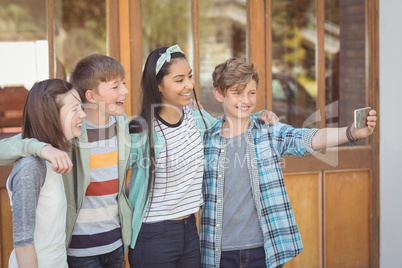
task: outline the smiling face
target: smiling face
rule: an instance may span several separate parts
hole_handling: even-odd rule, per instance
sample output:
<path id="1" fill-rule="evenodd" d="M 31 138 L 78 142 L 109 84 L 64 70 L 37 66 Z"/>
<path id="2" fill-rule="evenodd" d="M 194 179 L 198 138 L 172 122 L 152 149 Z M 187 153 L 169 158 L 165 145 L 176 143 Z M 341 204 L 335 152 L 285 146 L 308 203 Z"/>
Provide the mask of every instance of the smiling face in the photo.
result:
<path id="1" fill-rule="evenodd" d="M 243 91 L 238 91 L 237 88 L 238 84 L 228 88 L 224 96 L 215 88 L 215 96 L 218 101 L 221 102 L 226 116 L 234 121 L 239 120 L 248 120 L 250 115 L 255 107 L 256 103 L 257 84 L 255 80 L 251 79 L 247 84 Z"/>
<path id="2" fill-rule="evenodd" d="M 60 111 L 60 121 L 62 128 L 64 134 L 67 140 L 77 137 L 81 135 L 81 125 L 86 115 L 81 107 L 81 103 L 80 98 L 78 93 L 74 88 L 68 92 L 64 94 L 59 97 L 62 104 Z"/>
<path id="3" fill-rule="evenodd" d="M 181 109 L 181 107 L 189 104 L 191 97 L 191 93 L 194 87 L 195 83 L 193 76 L 192 71 L 186 59 L 182 58 L 174 59 L 169 69 L 170 73 L 164 76 L 161 83 L 158 86 L 160 92 L 162 96 L 162 103 L 172 105 L 176 107 Z"/>
<path id="4" fill-rule="evenodd" d="M 126 99 L 128 94 L 128 90 L 125 85 L 124 79 L 120 78 L 105 82 L 100 83 L 97 90 L 92 91 L 92 97 L 90 101 L 98 106 L 99 112 L 107 117 L 111 115 L 122 115 L 124 112 L 124 103 Z"/>

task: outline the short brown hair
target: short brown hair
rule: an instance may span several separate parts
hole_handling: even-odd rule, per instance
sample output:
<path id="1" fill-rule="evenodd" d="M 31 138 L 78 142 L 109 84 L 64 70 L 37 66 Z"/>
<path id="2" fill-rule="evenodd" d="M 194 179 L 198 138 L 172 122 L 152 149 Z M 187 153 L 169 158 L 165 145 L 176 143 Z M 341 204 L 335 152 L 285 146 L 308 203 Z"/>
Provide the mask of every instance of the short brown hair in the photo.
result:
<path id="1" fill-rule="evenodd" d="M 214 71 L 212 75 L 213 81 L 213 86 L 224 96 L 226 95 L 226 91 L 231 87 L 237 84 L 238 85 L 236 90 L 241 91 L 245 88 L 248 82 L 252 79 L 256 82 L 258 88 L 259 77 L 256 71 L 252 62 L 248 62 L 245 58 L 240 59 L 236 58 L 231 58 L 227 60 L 227 61 L 216 66 Z"/>
<path id="2" fill-rule="evenodd" d="M 58 149 L 66 151 L 71 148 L 71 144 L 65 137 L 60 120 L 60 108 L 64 105 L 62 95 L 67 93 L 73 89 L 72 84 L 60 79 L 50 79 L 35 83 L 31 90 L 29 92 L 24 106 L 22 124 L 22 138 L 34 138 L 40 141 L 48 143 Z"/>
<path id="3" fill-rule="evenodd" d="M 108 82 L 114 79 L 119 78 L 124 79 L 125 75 L 125 71 L 122 65 L 118 61 L 111 57 L 99 54 L 94 54 L 83 57 L 77 63 L 73 72 L 71 73 L 70 80 L 73 86 L 78 92 L 82 101 L 87 102 L 85 95 L 87 90 L 92 90 L 97 91 L 100 83 L 104 82 Z"/>

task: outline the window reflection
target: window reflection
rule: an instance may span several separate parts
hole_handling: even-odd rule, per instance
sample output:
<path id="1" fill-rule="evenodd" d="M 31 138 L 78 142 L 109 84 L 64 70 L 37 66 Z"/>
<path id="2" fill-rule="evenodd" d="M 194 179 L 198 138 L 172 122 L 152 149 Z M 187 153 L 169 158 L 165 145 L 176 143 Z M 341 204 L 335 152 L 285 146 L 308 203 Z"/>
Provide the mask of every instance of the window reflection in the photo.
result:
<path id="1" fill-rule="evenodd" d="M 329 110 L 329 118 L 326 122 L 332 126 L 345 126 L 353 123 L 353 113 L 355 109 L 366 107 L 365 46 L 365 0 L 354 1 L 348 4 L 342 3 L 338 0 L 325 0 L 325 39 L 326 61 L 326 105 L 330 107 L 332 103 L 334 108 Z M 366 144 L 368 139 L 359 142 L 359 144 Z"/>
<path id="2" fill-rule="evenodd" d="M 55 54 L 56 78 L 67 79 L 77 60 L 82 57 L 93 53 L 106 54 L 106 0 L 88 0 L 84 1 L 78 0 L 55 0 L 54 3 L 55 42 L 54 46 L 55 50 Z"/>
<path id="3" fill-rule="evenodd" d="M 46 13 L 46 0 L 2 0 L 0 4 L 0 112 L 0 138 L 4 136 L 6 132 L 19 132 L 21 124 L 23 107 L 28 93 L 27 89 L 31 88 L 35 82 L 45 79 L 49 77 L 48 60 L 48 51 Z"/>
<path id="4" fill-rule="evenodd" d="M 315 0 L 309 0 L 300 1 L 290 0 L 286 1 L 280 0 L 272 0 L 272 85 L 273 111 L 281 118 L 281 122 L 287 123 L 297 127 L 302 127 L 308 125 L 310 127 L 315 125 L 306 123 L 306 119 L 316 111 L 317 86 L 316 77 L 316 35 Z"/>
<path id="5" fill-rule="evenodd" d="M 163 46 L 170 46 L 176 44 L 178 44 L 185 53 L 191 67 L 193 64 L 192 26 L 191 17 L 191 1 L 158 0 L 147 0 L 141 2 L 142 12 L 142 38 L 143 66 L 145 63 L 146 59 L 151 52 L 156 49 Z"/>
<path id="6" fill-rule="evenodd" d="M 209 0 L 204 1 L 199 1 L 199 13 L 200 27 L 199 31 L 200 37 L 200 72 L 201 100 L 204 107 L 212 116 L 219 116 L 223 115 L 222 106 L 216 100 L 213 93 L 212 74 L 215 66 L 225 61 L 231 57 L 246 57 L 247 13 L 246 0 L 223 0 L 219 1 Z"/>

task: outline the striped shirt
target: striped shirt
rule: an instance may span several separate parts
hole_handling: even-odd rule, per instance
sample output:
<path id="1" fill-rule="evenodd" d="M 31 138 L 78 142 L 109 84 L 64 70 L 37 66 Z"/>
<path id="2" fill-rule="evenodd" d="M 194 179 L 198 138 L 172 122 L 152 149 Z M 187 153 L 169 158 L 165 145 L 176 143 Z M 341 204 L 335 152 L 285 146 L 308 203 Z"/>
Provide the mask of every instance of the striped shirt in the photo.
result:
<path id="1" fill-rule="evenodd" d="M 159 135 L 166 140 L 165 146 L 161 150 L 157 158 L 156 162 L 155 185 L 153 189 L 152 200 L 149 204 L 145 215 L 144 222 L 155 222 L 177 218 L 198 212 L 203 202 L 201 188 L 202 190 L 203 164 L 204 162 L 203 149 L 200 133 L 195 126 L 193 117 L 190 109 L 186 105 L 183 109 L 183 115 L 180 121 L 175 124 L 169 124 L 160 118 L 154 121 L 154 126 Z"/>
<path id="2" fill-rule="evenodd" d="M 77 257 L 101 255 L 112 251 L 123 245 L 122 244 L 120 222 L 118 212 L 118 204 L 117 200 L 118 188 L 118 149 L 117 144 L 116 121 L 114 117 L 110 117 L 110 123 L 104 126 L 97 126 L 85 120 L 88 137 L 88 144 L 90 152 L 90 176 L 91 180 L 86 192 L 81 209 L 78 215 L 73 231 L 71 243 L 67 252 L 68 255 Z"/>
<path id="3" fill-rule="evenodd" d="M 278 123 L 271 127 L 265 126 L 251 115 L 250 128 L 245 132 L 247 145 L 246 152 L 247 166 L 251 180 L 253 197 L 264 239 L 266 266 L 272 268 L 283 264 L 295 257 L 303 250 L 301 239 L 285 186 L 281 168 L 281 158 L 285 156 L 303 156 L 314 151 L 311 144 L 317 129 L 298 129 L 282 123 Z M 224 120 L 224 116 L 204 137 L 205 145 L 205 169 L 203 185 L 204 204 L 202 208 L 202 213 L 200 233 L 201 257 L 201 267 L 219 267 L 222 245 L 222 226 L 224 210 L 223 204 L 224 192 L 224 164 L 226 152 L 226 140 L 221 134 L 221 126 Z"/>

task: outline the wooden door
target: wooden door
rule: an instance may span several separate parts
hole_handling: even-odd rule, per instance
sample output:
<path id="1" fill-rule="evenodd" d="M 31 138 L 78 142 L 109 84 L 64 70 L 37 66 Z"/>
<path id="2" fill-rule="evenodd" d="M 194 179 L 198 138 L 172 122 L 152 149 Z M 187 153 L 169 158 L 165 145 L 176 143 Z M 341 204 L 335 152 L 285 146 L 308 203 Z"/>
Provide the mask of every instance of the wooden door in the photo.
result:
<path id="1" fill-rule="evenodd" d="M 120 58 L 127 54 L 131 60 L 126 59 L 125 68 L 130 70 L 132 102 L 131 111 L 135 114 L 138 108 L 140 73 L 146 57 L 151 50 L 163 45 L 168 46 L 179 42 L 193 68 L 196 81 L 196 91 L 207 111 L 216 116 L 222 115 L 222 110 L 214 100 L 210 75 L 215 65 L 233 56 L 250 58 L 257 67 L 260 77 L 257 110 L 265 109 L 274 110 L 283 121 L 298 127 L 325 127 L 346 126 L 353 122 L 353 110 L 367 105 L 378 110 L 378 1 L 350 0 L 244 0 L 175 2 L 174 9 L 165 9 L 156 1 L 134 1 L 120 0 L 119 14 L 130 14 L 127 20 L 121 18 L 118 26 L 120 45 L 115 51 Z M 285 267 L 379 267 L 378 157 L 378 128 L 372 136 L 353 147 L 349 144 L 302 158 L 289 157 L 282 160 L 286 184 L 304 245 L 304 251 Z M 179 9 L 182 19 L 178 29 L 167 14 L 174 14 Z M 158 39 L 153 39 L 148 29 L 159 29 Z M 286 100 L 286 92 L 296 96 L 292 101 Z M 152 20 L 157 15 L 165 20 Z"/>
<path id="2" fill-rule="evenodd" d="M 361 107 L 370 106 L 378 111 L 378 1 L 355 0 L 351 1 L 285 1 L 267 0 L 265 1 L 249 1 L 250 35 L 250 53 L 253 61 L 266 72 L 261 72 L 265 86 L 265 99 L 261 100 L 259 108 L 272 109 L 291 124 L 300 127 L 319 127 L 346 126 L 353 121 L 353 110 Z M 346 145 L 302 158 L 288 157 L 283 159 L 282 164 L 286 184 L 304 246 L 304 251 L 297 257 L 286 265 L 286 267 L 379 267 L 379 233 L 378 188 L 379 182 L 378 128 L 371 137 L 355 146 Z M 281 100 L 278 88 L 285 88 L 287 83 L 297 84 L 299 81 L 306 89 L 310 86 L 316 91 L 314 97 L 314 113 L 309 112 L 305 116 L 305 109 L 311 109 L 309 101 L 288 103 L 285 112 L 280 105 Z M 309 75 L 312 81 L 306 81 L 305 76 L 299 69 L 310 61 L 314 61 L 309 66 L 315 70 Z M 294 57 L 294 66 L 277 67 L 281 63 L 290 64 L 289 56 Z M 286 81 L 276 73 L 278 69 L 285 71 Z M 301 53 L 306 53 L 309 59 L 298 57 Z M 285 31 L 291 31 L 286 38 L 281 38 Z M 282 21 L 287 19 L 292 21 L 287 24 Z M 304 18 L 302 12 L 309 13 Z M 330 13 L 335 9 L 337 14 Z M 334 37 L 338 43 L 334 45 Z"/>

